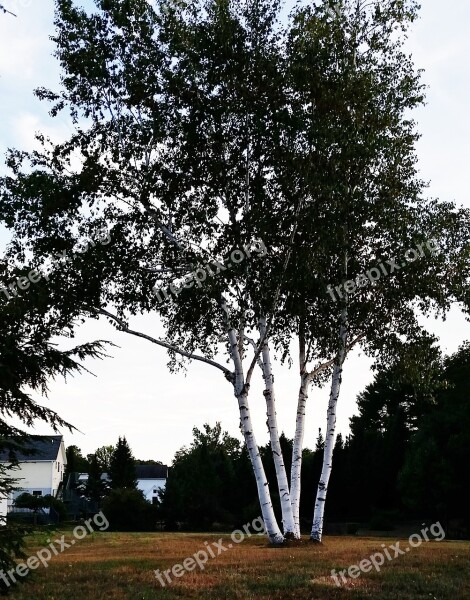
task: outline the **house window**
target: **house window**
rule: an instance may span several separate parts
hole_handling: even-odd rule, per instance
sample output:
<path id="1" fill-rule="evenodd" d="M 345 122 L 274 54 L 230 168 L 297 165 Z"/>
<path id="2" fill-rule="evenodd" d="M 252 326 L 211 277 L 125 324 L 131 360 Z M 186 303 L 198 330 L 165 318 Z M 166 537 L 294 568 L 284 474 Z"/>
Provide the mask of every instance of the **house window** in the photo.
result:
<path id="1" fill-rule="evenodd" d="M 33 491 L 33 496 L 42 496 L 42 491 Z"/>

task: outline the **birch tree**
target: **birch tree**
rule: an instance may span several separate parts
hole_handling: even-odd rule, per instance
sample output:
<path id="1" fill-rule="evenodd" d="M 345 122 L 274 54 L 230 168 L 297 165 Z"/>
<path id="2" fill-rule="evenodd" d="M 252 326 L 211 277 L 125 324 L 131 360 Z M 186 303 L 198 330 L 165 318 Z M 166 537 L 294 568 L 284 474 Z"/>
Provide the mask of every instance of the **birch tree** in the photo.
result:
<path id="1" fill-rule="evenodd" d="M 99 1 L 92 16 L 63 0 L 57 2 L 57 54 L 64 72 L 62 93 L 38 90 L 39 97 L 53 102 L 52 115 L 68 108 L 78 132 L 64 144 L 52 146 L 42 137 L 43 151 L 28 155 L 13 151 L 8 159 L 15 177 L 5 179 L 4 207 L 15 224 L 18 243 L 31 244 L 38 268 L 46 268 L 51 253 L 62 251 L 68 262 L 48 273 L 51 295 L 73 299 L 61 308 L 70 320 L 79 315 L 105 317 L 120 330 L 145 339 L 169 351 L 171 370 L 181 367 L 183 359 L 200 361 L 222 373 L 231 385 L 239 406 L 241 427 L 255 473 L 263 515 L 271 542 L 280 543 L 285 539 L 277 523 L 250 415 L 249 392 L 251 380 L 265 341 L 258 336 L 249 359 L 247 334 L 257 335 L 266 297 L 275 305 L 293 241 L 292 221 L 281 245 L 272 250 L 278 275 L 263 286 L 259 285 L 274 269 L 263 264 L 262 223 L 256 218 L 285 196 L 275 174 L 275 162 L 283 132 L 275 111 L 285 112 L 280 55 L 273 26 L 280 6 L 262 2 L 247 8 L 241 3 L 158 3 L 155 9 L 142 0 L 132 3 Z M 129 317 L 148 310 L 159 313 L 168 335 L 163 339 L 130 328 Z M 78 248 L 106 225 L 113 243 Z M 232 371 L 214 359 L 222 344 L 232 365 Z M 290 501 L 283 501 L 287 532 L 291 534 Z M 170 287 L 173 300 L 159 303 L 158 291 Z M 24 222 L 16 218 L 25 201 L 32 213 Z M 21 165 L 28 158 L 34 174 L 25 174 Z M 237 269 L 238 252 L 242 250 L 245 263 Z M 80 166 L 74 171 L 71 167 L 72 157 Z M 268 316 L 265 327 L 267 335 L 272 319 Z M 232 264 L 216 262 L 228 256 Z"/>
<path id="2" fill-rule="evenodd" d="M 414 2 L 366 2 L 349 1 L 335 3 L 334 8 L 327 2 L 296 11 L 288 42 L 290 79 L 295 89 L 293 108 L 302 124 L 302 144 L 296 167 L 300 170 L 304 160 L 304 196 L 316 200 L 308 202 L 302 212 L 293 262 L 291 292 L 285 302 L 297 316 L 294 322 L 299 338 L 300 383 L 291 485 L 294 514 L 298 514 L 302 441 L 308 388 L 313 376 L 321 375 L 323 383 L 326 371 L 331 377 L 323 466 L 316 497 L 311 540 L 321 541 L 326 496 L 332 465 L 337 405 L 345 360 L 351 349 L 359 342 L 365 352 L 383 363 L 394 360 L 404 340 L 418 340 L 425 334 L 417 319 L 418 312 L 443 314 L 460 295 L 452 290 L 457 273 L 468 282 L 468 211 L 424 197 L 425 184 L 417 178 L 415 143 L 419 136 L 409 113 L 425 100 L 420 75 L 403 49 L 404 39 L 418 12 Z M 314 176 L 306 174 L 311 165 L 319 166 Z M 318 364 L 312 371 L 308 367 L 310 361 Z M 310 280 L 304 274 L 309 268 Z"/>
<path id="3" fill-rule="evenodd" d="M 422 183 L 416 177 L 414 147 L 417 135 L 407 112 L 423 101 L 423 92 L 410 59 L 402 53 L 392 31 L 414 20 L 414 3 L 374 3 L 379 11 L 365 11 L 349 0 L 332 12 L 329 1 L 294 12 L 286 28 L 279 24 L 280 2 L 224 0 L 163 2 L 95 0 L 96 9 L 89 14 L 69 0 L 56 0 L 56 55 L 63 71 L 60 91 L 37 90 L 38 97 L 52 103 L 51 116 L 68 113 L 76 129 L 65 143 L 55 144 L 40 134 L 41 150 L 29 154 L 11 150 L 7 160 L 12 173 L 1 181 L 0 210 L 16 235 L 8 256 L 20 266 L 31 256 L 32 266 L 48 274 L 44 295 L 66 324 L 89 318 L 105 318 L 118 330 L 145 340 L 168 352 L 170 370 L 177 371 L 191 361 L 201 362 L 226 378 L 238 404 L 241 429 L 250 458 L 269 540 L 275 544 L 300 535 L 299 512 L 301 462 L 308 386 L 332 379 L 324 466 L 312 540 L 320 539 L 342 369 L 349 351 L 356 345 L 386 362 L 402 342 L 421 335 L 414 308 L 447 310 L 452 300 L 450 264 L 461 256 L 468 232 L 468 215 L 452 206 L 424 200 Z M 299 338 L 300 385 L 290 487 L 279 441 L 273 359 L 291 360 L 292 340 Z M 264 378 L 269 432 L 282 510 L 282 528 L 278 525 L 251 418 L 250 387 L 258 366 Z M 435 236 L 445 250 L 351 292 L 349 281 Z M 163 337 L 133 328 L 131 321 L 138 314 L 155 314 L 166 330 Z M 341 288 L 336 301 L 328 291 L 330 285 Z"/>

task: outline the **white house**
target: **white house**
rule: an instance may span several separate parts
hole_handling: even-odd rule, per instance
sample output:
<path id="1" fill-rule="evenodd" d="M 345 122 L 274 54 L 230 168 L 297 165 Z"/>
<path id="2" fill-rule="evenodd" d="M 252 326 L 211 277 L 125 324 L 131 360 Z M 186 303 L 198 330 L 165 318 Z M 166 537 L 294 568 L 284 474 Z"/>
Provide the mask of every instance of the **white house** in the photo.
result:
<path id="1" fill-rule="evenodd" d="M 19 489 L 12 493 L 8 499 L 9 509 L 17 495 L 25 492 L 40 496 L 49 495 L 56 496 L 60 485 L 63 480 L 65 467 L 67 463 L 63 436 L 58 435 L 50 436 L 32 436 L 25 445 L 25 450 L 16 452 L 19 468 L 11 471 L 11 477 L 18 480 L 17 484 Z M 10 453 L 6 450 L 0 453 L 0 463 L 10 464 Z"/>
<path id="2" fill-rule="evenodd" d="M 168 474 L 168 467 L 165 465 L 136 465 L 136 476 L 138 489 L 142 491 L 147 501 L 151 503 L 155 503 L 158 497 L 158 491 L 165 487 Z"/>
<path id="3" fill-rule="evenodd" d="M 156 502 L 158 495 L 158 491 L 165 487 L 168 475 L 168 467 L 165 465 L 141 465 L 137 464 L 135 467 L 137 488 L 143 492 L 146 500 L 152 504 Z M 82 487 L 86 486 L 89 476 L 87 473 L 78 473 L 76 480 L 78 485 Z M 102 473 L 101 479 L 109 483 L 110 479 L 108 473 Z"/>

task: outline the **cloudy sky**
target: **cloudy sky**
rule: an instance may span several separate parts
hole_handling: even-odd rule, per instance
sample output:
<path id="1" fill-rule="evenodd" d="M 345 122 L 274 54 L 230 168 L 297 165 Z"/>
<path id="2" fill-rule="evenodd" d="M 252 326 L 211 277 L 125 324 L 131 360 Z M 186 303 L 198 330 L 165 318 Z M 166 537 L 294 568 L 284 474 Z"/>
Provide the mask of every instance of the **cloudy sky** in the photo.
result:
<path id="1" fill-rule="evenodd" d="M 105 338 L 120 346 L 112 350 L 113 358 L 86 364 L 96 375 L 83 375 L 65 382 L 59 380 L 51 383 L 49 400 L 41 399 L 81 432 L 72 436 L 65 431 L 66 443 L 79 445 L 86 454 L 105 444 L 114 444 L 119 436 L 125 434 L 137 458 L 161 460 L 170 464 L 176 450 L 190 442 L 192 427 L 218 421 L 233 435 L 240 438 L 237 405 L 228 382 L 211 367 L 197 364 L 191 365 L 186 375 L 172 375 L 167 371 L 165 351 L 142 340 L 116 332 L 105 322 L 93 322 L 80 329 L 77 341 Z M 425 70 L 424 81 L 429 87 L 426 106 L 415 113 L 422 136 L 418 146 L 421 176 L 431 182 L 429 194 L 470 207 L 470 122 L 468 116 L 470 101 L 470 79 L 468 61 L 470 54 L 470 4 L 461 0 L 446 0 L 445 9 L 441 0 L 424 0 L 420 20 L 410 34 L 409 45 L 417 66 Z M 17 18 L 0 13 L 0 156 L 7 147 L 33 148 L 35 132 L 40 131 L 60 140 L 72 133 L 70 122 L 63 118 L 49 119 L 47 107 L 34 98 L 33 89 L 38 86 L 57 87 L 59 72 L 49 37 L 53 32 L 53 0 L 1 0 L 0 4 L 17 14 Z M 355 352 L 347 361 L 338 413 L 339 432 L 348 433 L 349 419 L 356 411 L 356 396 L 372 379 L 369 359 Z M 279 424 L 290 438 L 294 433 L 298 379 L 296 372 L 276 364 L 275 369 Z M 470 339 L 470 325 L 456 308 L 444 323 L 434 320 L 428 321 L 428 328 L 439 336 L 444 352 L 453 353 L 463 341 Z M 311 391 L 307 412 L 306 446 L 313 447 L 320 426 L 324 431 L 328 390 Z M 258 442 L 265 443 L 268 439 L 260 379 L 252 388 L 251 401 Z M 133 327 L 156 337 L 162 334 L 157 317 L 135 319 Z M 50 433 L 49 428 L 39 425 L 35 433 Z M 2 158 L 0 172 L 4 171 Z"/>

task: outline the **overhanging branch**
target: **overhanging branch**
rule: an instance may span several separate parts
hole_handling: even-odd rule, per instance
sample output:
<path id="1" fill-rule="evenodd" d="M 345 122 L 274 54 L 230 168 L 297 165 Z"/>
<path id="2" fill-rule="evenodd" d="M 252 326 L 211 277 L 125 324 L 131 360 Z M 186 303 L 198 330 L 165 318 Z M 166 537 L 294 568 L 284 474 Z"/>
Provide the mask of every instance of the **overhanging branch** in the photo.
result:
<path id="1" fill-rule="evenodd" d="M 120 330 L 131 335 L 145 339 L 155 344 L 165 348 L 189 359 L 205 363 L 218 369 L 223 372 L 227 380 L 233 381 L 234 374 L 228 369 L 222 365 L 205 357 L 188 352 L 162 340 L 159 340 L 141 332 L 130 329 L 126 323 L 123 320 L 104 309 L 101 309 L 96 312 L 111 319 L 118 324 Z"/>

